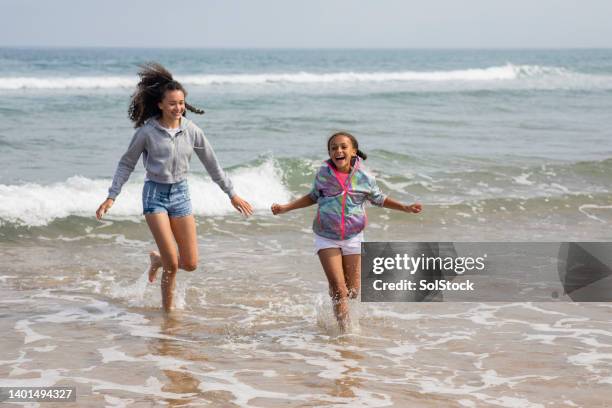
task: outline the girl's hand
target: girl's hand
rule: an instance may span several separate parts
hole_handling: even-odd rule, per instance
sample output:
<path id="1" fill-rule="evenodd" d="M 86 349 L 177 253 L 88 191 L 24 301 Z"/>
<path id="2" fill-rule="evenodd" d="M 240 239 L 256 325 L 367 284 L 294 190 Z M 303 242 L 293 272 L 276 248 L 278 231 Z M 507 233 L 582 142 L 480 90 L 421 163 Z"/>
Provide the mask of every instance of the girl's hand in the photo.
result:
<path id="1" fill-rule="evenodd" d="M 286 206 L 279 204 L 275 203 L 271 205 L 271 210 L 274 215 L 278 215 L 287 212 Z"/>
<path id="2" fill-rule="evenodd" d="M 114 204 L 114 200 L 110 198 L 107 198 L 99 207 L 96 212 L 96 218 L 99 220 L 103 219 L 102 218 L 105 214 L 112 206 Z"/>
<path id="3" fill-rule="evenodd" d="M 419 203 L 416 203 L 406 206 L 406 212 L 416 213 L 420 213 L 422 210 L 422 205 Z"/>
<path id="4" fill-rule="evenodd" d="M 250 204 L 246 201 L 239 197 L 240 196 L 235 195 L 231 200 L 232 205 L 242 214 L 248 217 L 249 216 L 253 214 L 253 210 Z"/>

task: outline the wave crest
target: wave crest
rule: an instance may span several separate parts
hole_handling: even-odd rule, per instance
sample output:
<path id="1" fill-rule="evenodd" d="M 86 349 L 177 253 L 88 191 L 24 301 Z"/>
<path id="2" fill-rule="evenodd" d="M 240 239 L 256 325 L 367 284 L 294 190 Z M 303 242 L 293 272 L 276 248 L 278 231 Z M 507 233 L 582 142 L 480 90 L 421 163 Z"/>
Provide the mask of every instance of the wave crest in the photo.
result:
<path id="1" fill-rule="evenodd" d="M 177 78 L 186 85 L 204 86 L 219 85 L 291 84 L 327 84 L 365 82 L 377 83 L 394 82 L 442 82 L 449 81 L 456 82 L 499 81 L 518 80 L 528 78 L 580 75 L 588 77 L 603 78 L 595 76 L 576 73 L 561 67 L 551 67 L 535 65 L 516 65 L 510 63 L 501 66 L 455 70 L 377 72 L 346 72 L 324 73 L 301 72 L 289 73 L 229 74 L 184 75 Z M 73 76 L 71 77 L 0 77 L 0 89 L 8 90 L 31 89 L 67 90 L 72 89 L 98 89 L 131 88 L 137 84 L 137 76 Z"/>
<path id="2" fill-rule="evenodd" d="M 74 176 L 62 182 L 46 185 L 31 183 L 19 185 L 0 185 L 0 224 L 7 223 L 23 226 L 44 226 L 55 220 L 75 216 L 81 216 L 94 218 L 97 207 L 104 199 L 111 180 L 100 179 L 94 180 L 80 176 Z M 283 202 L 290 200 L 290 194 L 282 181 L 282 172 L 270 158 L 257 166 L 240 168 L 229 172 L 236 191 L 251 203 L 255 210 L 268 210 L 273 201 Z M 226 215 L 236 212 L 224 192 L 209 179 L 192 173 L 189 183 L 193 209 L 196 215 Z M 119 218 L 140 219 L 142 212 L 141 196 L 142 182 L 134 180 L 125 184 L 123 190 L 117 201 L 108 214 L 109 218 Z"/>

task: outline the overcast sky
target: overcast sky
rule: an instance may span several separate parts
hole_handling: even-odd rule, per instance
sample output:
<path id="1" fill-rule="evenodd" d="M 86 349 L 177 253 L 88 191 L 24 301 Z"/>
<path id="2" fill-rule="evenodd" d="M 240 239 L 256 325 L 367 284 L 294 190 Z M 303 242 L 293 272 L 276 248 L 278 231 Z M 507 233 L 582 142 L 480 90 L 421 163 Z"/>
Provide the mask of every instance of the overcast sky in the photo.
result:
<path id="1" fill-rule="evenodd" d="M 171 1 L 149 0 L 0 0 L 0 46 L 111 46 L 134 47 L 250 47 L 317 48 L 322 47 L 391 48 L 591 47 L 612 47 L 612 0 L 335 0 L 191 0 Z"/>

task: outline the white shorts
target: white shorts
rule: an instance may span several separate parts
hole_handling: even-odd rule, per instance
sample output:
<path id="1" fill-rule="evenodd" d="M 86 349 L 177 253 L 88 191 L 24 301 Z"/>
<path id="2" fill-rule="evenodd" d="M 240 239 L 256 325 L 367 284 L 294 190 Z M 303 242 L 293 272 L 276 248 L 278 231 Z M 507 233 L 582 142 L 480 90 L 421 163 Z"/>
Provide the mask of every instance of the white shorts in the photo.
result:
<path id="1" fill-rule="evenodd" d="M 364 239 L 364 235 L 363 231 L 355 236 L 347 240 L 335 240 L 326 238 L 315 234 L 314 247 L 315 245 L 315 255 L 317 255 L 320 250 L 330 248 L 340 248 L 342 255 L 348 255 L 361 254 L 361 244 Z"/>

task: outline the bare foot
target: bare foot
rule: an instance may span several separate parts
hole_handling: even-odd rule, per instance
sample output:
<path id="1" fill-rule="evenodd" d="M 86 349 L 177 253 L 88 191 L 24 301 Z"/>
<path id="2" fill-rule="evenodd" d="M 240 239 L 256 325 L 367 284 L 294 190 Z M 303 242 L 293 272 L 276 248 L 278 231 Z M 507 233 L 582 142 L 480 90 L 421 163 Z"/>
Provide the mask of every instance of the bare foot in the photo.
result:
<path id="1" fill-rule="evenodd" d="M 151 251 L 149 255 L 150 257 L 150 267 L 148 273 L 149 282 L 152 283 L 156 280 L 156 277 L 158 269 L 162 266 L 162 262 L 161 257 L 158 252 L 154 251 Z"/>
<path id="2" fill-rule="evenodd" d="M 351 322 L 349 317 L 345 315 L 345 317 L 338 319 L 338 322 L 340 334 L 346 334 L 350 332 L 351 326 Z"/>

